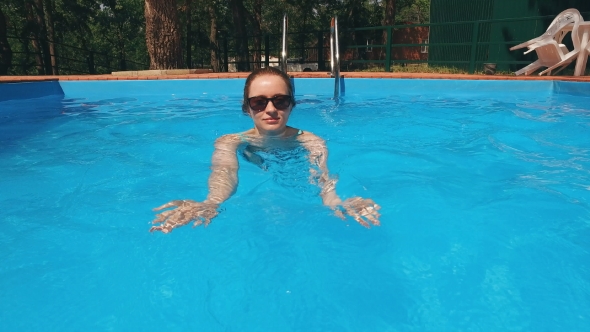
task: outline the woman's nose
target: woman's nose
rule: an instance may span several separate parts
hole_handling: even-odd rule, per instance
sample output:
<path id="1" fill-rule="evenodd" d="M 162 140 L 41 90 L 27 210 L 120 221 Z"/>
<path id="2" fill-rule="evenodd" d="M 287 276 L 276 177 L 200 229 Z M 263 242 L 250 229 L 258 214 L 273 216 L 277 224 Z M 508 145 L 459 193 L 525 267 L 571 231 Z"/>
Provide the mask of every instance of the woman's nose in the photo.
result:
<path id="1" fill-rule="evenodd" d="M 269 100 L 266 106 L 265 111 L 268 112 L 276 112 L 277 110 L 277 109 L 272 101 L 273 100 Z"/>

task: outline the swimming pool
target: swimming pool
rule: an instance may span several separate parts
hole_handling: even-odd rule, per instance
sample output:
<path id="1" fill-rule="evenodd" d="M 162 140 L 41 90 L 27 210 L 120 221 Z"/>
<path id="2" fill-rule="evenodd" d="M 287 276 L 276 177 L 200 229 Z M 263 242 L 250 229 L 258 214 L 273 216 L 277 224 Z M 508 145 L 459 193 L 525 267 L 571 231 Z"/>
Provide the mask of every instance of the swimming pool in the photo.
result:
<path id="1" fill-rule="evenodd" d="M 346 94 L 338 104 L 330 99 L 332 79 L 295 79 L 298 104 L 289 123 L 327 139 L 330 171 L 339 175 L 338 192 L 345 197 L 357 195 L 372 198 L 382 206 L 381 226 L 365 229 L 352 220 L 342 222 L 321 205 L 314 187 L 307 184 L 304 167 L 295 163 L 273 173 L 241 161 L 238 190 L 208 228 L 183 227 L 169 234 L 148 233 L 154 207 L 178 198 L 204 199 L 213 140 L 221 135 L 248 129 L 251 121 L 241 114 L 239 103 L 243 79 L 202 81 L 54 82 L 0 85 L 0 205 L 1 211 L 0 320 L 3 330 L 89 330 L 310 331 L 367 331 L 546 330 L 577 331 L 590 329 L 590 142 L 590 97 L 588 84 L 544 81 L 346 80 Z"/>

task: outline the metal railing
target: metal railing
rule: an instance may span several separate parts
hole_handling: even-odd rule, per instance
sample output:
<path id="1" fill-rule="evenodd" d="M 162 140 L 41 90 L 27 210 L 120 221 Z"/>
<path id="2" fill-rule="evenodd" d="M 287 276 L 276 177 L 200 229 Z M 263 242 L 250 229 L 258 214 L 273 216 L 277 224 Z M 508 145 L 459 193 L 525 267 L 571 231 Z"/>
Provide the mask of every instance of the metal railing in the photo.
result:
<path id="1" fill-rule="evenodd" d="M 338 36 L 338 28 L 337 17 L 333 17 L 331 21 L 330 34 L 330 51 L 331 69 L 331 73 L 335 80 L 334 89 L 334 99 L 338 98 L 340 95 L 340 58 Z"/>
<path id="2" fill-rule="evenodd" d="M 286 73 L 288 69 L 287 66 L 287 46 L 288 44 L 287 39 L 288 23 L 288 19 L 287 14 L 284 14 L 283 21 L 282 42 L 281 62 L 280 66 L 282 71 Z M 266 59 L 268 60 L 268 56 Z"/>
<path id="3" fill-rule="evenodd" d="M 368 49 L 377 49 L 382 51 L 381 57 L 370 59 L 362 59 L 358 57 L 348 56 L 345 62 L 355 65 L 377 65 L 387 72 L 391 71 L 394 65 L 426 64 L 430 66 L 444 66 L 460 68 L 470 73 L 482 70 L 484 64 L 492 62 L 508 70 L 514 70 L 535 60 L 536 56 L 532 54 L 526 55 L 521 52 L 509 52 L 510 47 L 543 34 L 555 15 L 532 17 L 439 23 L 386 26 L 361 28 L 349 30 L 349 32 L 374 32 L 373 35 L 380 35 L 383 31 L 386 36 L 385 43 L 374 44 L 348 45 L 344 51 Z M 419 29 L 427 30 L 427 35 L 422 42 L 395 42 L 393 36 L 402 31 L 406 33 Z M 428 54 L 421 59 L 411 59 L 395 56 L 396 50 L 411 49 Z M 588 16 L 589 13 L 582 13 Z"/>
<path id="4" fill-rule="evenodd" d="M 285 15 L 283 33 L 259 35 L 260 47 L 252 47 L 254 36 L 250 36 L 248 42 L 250 54 L 256 53 L 264 55 L 264 59 L 253 59 L 249 56 L 248 71 L 259 65 L 267 66 L 271 65 L 282 66 L 290 71 L 300 70 L 325 71 L 339 60 L 338 71 L 371 70 L 393 71 L 398 66 L 417 65 L 455 67 L 473 73 L 482 69 L 484 64 L 491 62 L 513 71 L 535 60 L 535 55 L 509 51 L 510 47 L 542 34 L 555 16 L 544 16 L 507 19 L 368 27 L 340 30 L 336 27 L 333 35 L 329 29 L 319 31 L 287 32 L 287 19 Z M 129 60 L 120 55 L 54 42 L 56 61 L 51 62 L 46 51 L 34 51 L 30 38 L 9 36 L 13 57 L 9 70 L 11 75 L 53 74 L 101 74 L 119 70 L 139 70 L 148 69 L 148 64 Z M 236 40 L 223 34 L 220 40 L 220 59 L 223 71 L 233 71 L 232 66 L 237 65 L 237 53 L 233 51 Z M 334 47 L 339 56 L 332 61 L 330 35 L 343 42 Z M 190 61 L 204 64 L 210 61 L 204 57 Z M 288 49 L 293 58 L 286 58 Z M 419 36 L 415 38 L 404 38 L 411 35 Z M 139 58 L 148 60 L 147 54 Z M 51 67 L 50 63 L 56 63 L 56 68 Z M 588 18 L 590 13 L 581 13 Z M 43 66 L 39 68 L 39 57 Z"/>
<path id="5" fill-rule="evenodd" d="M 108 53 L 91 50 L 58 42 L 53 42 L 41 39 L 34 39 L 45 45 L 53 44 L 54 48 L 54 54 L 49 54 L 47 47 L 40 47 L 39 51 L 35 50 L 31 45 L 33 38 L 27 37 L 23 37 L 7 36 L 12 49 L 12 60 L 8 69 L 10 74 L 22 75 L 83 74 L 104 74 L 119 70 L 138 70 L 147 69 L 150 65 L 114 56 Z"/>
<path id="6" fill-rule="evenodd" d="M 472 21 L 368 27 L 341 30 L 338 36 L 345 42 L 339 46 L 340 71 L 353 71 L 373 68 L 387 72 L 393 71 L 396 66 L 426 65 L 432 67 L 453 67 L 471 73 L 483 71 L 484 64 L 492 62 L 507 71 L 514 71 L 536 59 L 534 54 L 525 55 L 520 52 L 509 52 L 510 47 L 543 34 L 555 15 L 548 16 Z M 319 71 L 324 71 L 331 66 L 330 30 L 287 33 L 289 41 L 288 46 L 291 54 L 300 54 L 298 60 L 302 66 Z M 279 54 L 280 48 L 275 45 L 279 43 L 276 35 L 268 34 L 263 36 L 265 43 L 261 53 L 266 55 L 265 65 L 273 64 L 269 59 L 271 54 Z M 412 40 L 401 38 L 410 34 L 424 34 L 423 38 L 416 38 Z M 231 59 L 231 51 L 226 50 L 230 55 L 224 58 Z M 305 39 L 305 45 L 298 41 Z M 581 13 L 588 17 L 590 13 Z M 406 56 L 409 52 L 413 57 Z"/>

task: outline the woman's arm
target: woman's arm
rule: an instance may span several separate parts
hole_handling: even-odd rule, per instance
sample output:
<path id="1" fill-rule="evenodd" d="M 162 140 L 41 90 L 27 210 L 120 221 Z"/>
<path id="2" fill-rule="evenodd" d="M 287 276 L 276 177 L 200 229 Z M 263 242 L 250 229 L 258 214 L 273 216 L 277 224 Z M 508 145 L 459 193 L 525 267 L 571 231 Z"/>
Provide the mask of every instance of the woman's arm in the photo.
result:
<path id="1" fill-rule="evenodd" d="M 222 136 L 215 141 L 215 149 L 212 157 L 211 168 L 211 173 L 208 182 L 209 192 L 205 201 L 207 203 L 220 204 L 228 199 L 234 194 L 238 184 L 238 176 L 237 174 L 239 166 L 236 152 L 241 142 L 236 134 Z"/>
<path id="2" fill-rule="evenodd" d="M 331 178 L 329 172 L 327 165 L 328 155 L 328 151 L 324 140 L 312 133 L 306 132 L 305 135 L 308 136 L 301 139 L 304 146 L 309 152 L 309 157 L 311 165 L 310 171 L 311 177 L 311 181 L 319 186 L 321 189 L 320 195 L 324 205 L 331 207 L 335 207 L 341 204 L 343 202 L 336 193 L 335 187 L 337 180 L 336 178 Z"/>
<path id="3" fill-rule="evenodd" d="M 309 151 L 309 155 L 311 166 L 310 171 L 312 182 L 317 184 L 321 189 L 320 195 L 324 204 L 334 210 L 336 215 L 344 219 L 346 214 L 352 217 L 363 226 L 369 227 L 369 222 L 375 225 L 380 225 L 379 219 L 380 215 L 377 211 L 381 208 L 371 199 L 366 199 L 359 197 L 354 197 L 344 201 L 336 194 L 336 178 L 331 178 L 329 172 L 327 164 L 328 156 L 328 150 L 324 140 L 312 133 L 306 132 L 304 137 L 301 138 L 302 145 Z"/>
<path id="4" fill-rule="evenodd" d="M 198 202 L 191 200 L 175 200 L 153 209 L 157 211 L 172 207 L 176 207 L 158 214 L 152 223 L 161 225 L 151 227 L 150 231 L 160 231 L 167 233 L 178 227 L 185 225 L 194 220 L 194 225 L 197 226 L 203 223 L 206 227 L 218 213 L 217 209 L 221 203 L 225 201 L 235 192 L 238 182 L 238 162 L 236 151 L 240 144 L 240 139 L 236 134 L 222 136 L 215 141 L 215 149 L 212 157 L 211 172 L 208 182 L 209 190 L 207 197 L 203 202 Z"/>

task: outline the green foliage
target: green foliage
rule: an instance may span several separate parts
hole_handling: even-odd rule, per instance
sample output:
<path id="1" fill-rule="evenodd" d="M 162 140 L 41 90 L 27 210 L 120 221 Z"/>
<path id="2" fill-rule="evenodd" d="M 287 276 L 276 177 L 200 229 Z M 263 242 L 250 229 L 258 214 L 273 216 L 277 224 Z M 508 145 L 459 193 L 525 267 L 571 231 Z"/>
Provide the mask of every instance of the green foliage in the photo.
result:
<path id="1" fill-rule="evenodd" d="M 444 74 L 467 74 L 469 73 L 465 70 L 454 67 L 440 66 L 430 66 L 427 64 L 416 64 L 412 65 L 405 65 L 407 66 L 396 65 L 392 66 L 391 71 L 394 73 L 421 73 Z M 381 66 L 372 66 L 366 69 L 358 70 L 361 72 L 383 72 L 384 68 Z"/>
<path id="2" fill-rule="evenodd" d="M 209 40 L 211 23 L 208 8 L 212 5 L 215 9 L 219 33 L 219 47 L 223 47 L 223 38 L 226 38 L 230 58 L 233 47 L 232 32 L 244 28 L 236 26 L 231 13 L 230 1 L 242 1 L 249 14 L 260 19 L 261 34 L 271 34 L 271 47 L 278 50 L 283 16 L 286 12 L 289 18 L 290 44 L 312 49 L 317 42 L 317 31 L 329 32 L 330 18 L 338 16 L 342 47 L 378 38 L 368 33 L 347 34 L 347 29 L 371 26 L 380 26 L 384 15 L 384 0 L 178 0 L 181 27 L 185 54 L 190 55 L 193 66 L 208 66 L 210 57 L 210 45 Z M 94 71 L 99 74 L 119 70 L 133 70 L 146 69 L 149 62 L 145 40 L 144 0 L 40 0 L 48 7 L 53 18 L 60 73 L 87 73 L 92 71 L 90 62 L 94 63 Z M 27 20 L 26 3 L 35 4 L 35 0 L 1 0 L 0 7 L 8 19 L 9 42 L 14 54 L 12 74 L 36 74 L 34 50 L 30 38 L 36 38 L 31 31 L 31 20 Z M 396 0 L 396 23 L 406 22 L 421 23 L 428 22 L 430 0 Z M 252 21 L 247 21 L 246 31 L 253 31 Z M 253 41 L 249 40 L 249 48 L 253 50 Z"/>
<path id="3" fill-rule="evenodd" d="M 145 44 L 145 19 L 143 13 L 143 0 L 110 0 L 99 4 L 99 9 L 96 13 L 96 16 L 90 20 L 89 27 L 90 33 L 93 37 L 88 44 L 89 48 L 93 50 L 100 50 L 100 53 L 107 55 L 111 59 L 117 59 L 115 63 L 108 63 L 119 70 L 130 70 L 145 69 L 137 67 L 137 63 L 142 64 L 148 63 L 149 61 Z"/>
<path id="4" fill-rule="evenodd" d="M 430 0 L 398 0 L 397 4 L 396 2 L 398 12 L 396 16 L 396 23 L 399 24 L 411 23 L 416 24 L 428 23 L 430 20 Z"/>

